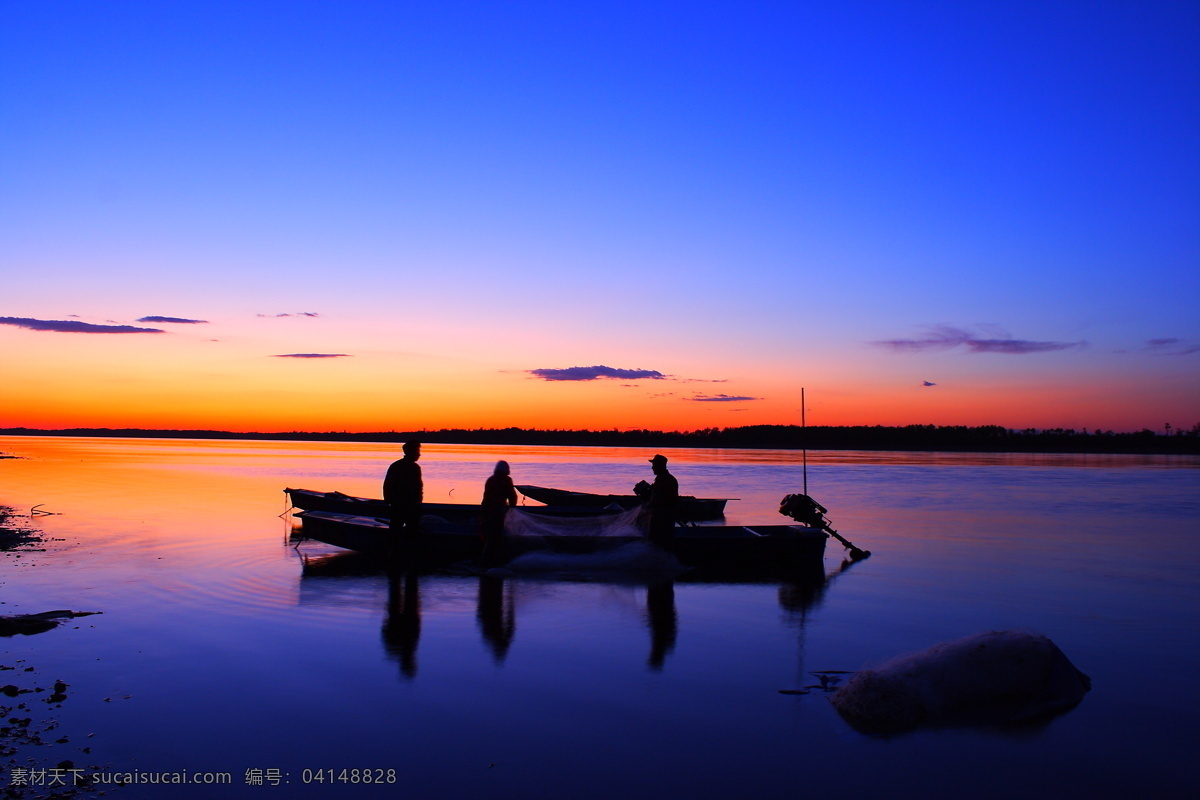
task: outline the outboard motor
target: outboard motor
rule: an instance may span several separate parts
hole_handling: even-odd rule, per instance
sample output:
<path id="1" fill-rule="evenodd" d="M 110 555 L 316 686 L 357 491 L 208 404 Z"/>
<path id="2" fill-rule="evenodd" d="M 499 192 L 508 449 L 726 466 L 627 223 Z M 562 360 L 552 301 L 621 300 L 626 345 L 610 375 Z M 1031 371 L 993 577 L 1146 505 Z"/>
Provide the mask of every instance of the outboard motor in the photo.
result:
<path id="1" fill-rule="evenodd" d="M 828 510 L 806 494 L 788 494 L 781 501 L 779 513 L 789 517 L 806 526 L 821 529 L 826 528 L 831 523 L 823 516 Z"/>
<path id="2" fill-rule="evenodd" d="M 833 529 L 830 522 L 825 516 L 827 509 L 805 494 L 790 494 L 785 496 L 781 502 L 779 512 L 784 515 L 788 516 L 803 525 L 823 531 L 839 541 L 849 551 L 851 560 L 856 561 L 867 558 L 871 553 L 858 548 Z"/>

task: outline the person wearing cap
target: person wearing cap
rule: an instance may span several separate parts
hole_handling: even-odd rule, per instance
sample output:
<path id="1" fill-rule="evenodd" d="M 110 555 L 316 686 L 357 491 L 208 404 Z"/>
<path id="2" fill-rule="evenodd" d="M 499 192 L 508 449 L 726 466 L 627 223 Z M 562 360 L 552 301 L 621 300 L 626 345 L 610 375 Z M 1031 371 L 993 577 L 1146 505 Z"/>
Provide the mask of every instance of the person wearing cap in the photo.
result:
<path id="1" fill-rule="evenodd" d="M 391 506 L 391 517 L 390 530 L 393 546 L 412 543 L 417 540 L 423 497 L 423 485 L 421 469 L 417 462 L 420 456 L 420 442 L 410 441 L 403 445 L 403 457 L 391 464 L 386 474 L 383 485 L 384 500 Z"/>
<path id="2" fill-rule="evenodd" d="M 493 474 L 485 483 L 482 502 L 481 531 L 484 544 L 483 549 L 483 561 L 485 566 L 492 566 L 499 561 L 504 541 L 504 522 L 508 509 L 517 505 L 517 494 L 511 477 L 509 464 L 502 460 L 496 463 Z"/>
<path id="3" fill-rule="evenodd" d="M 669 473 L 666 466 L 669 459 L 659 453 L 649 460 L 655 476 L 651 489 L 648 504 L 648 537 L 653 543 L 669 550 L 673 542 L 679 491 L 677 479 Z"/>

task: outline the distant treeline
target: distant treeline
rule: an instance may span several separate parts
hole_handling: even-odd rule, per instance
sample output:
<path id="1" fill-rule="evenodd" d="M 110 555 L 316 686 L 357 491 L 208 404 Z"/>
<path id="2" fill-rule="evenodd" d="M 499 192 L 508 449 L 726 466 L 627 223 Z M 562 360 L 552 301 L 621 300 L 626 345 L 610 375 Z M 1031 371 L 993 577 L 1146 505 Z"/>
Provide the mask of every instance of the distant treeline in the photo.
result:
<path id="1" fill-rule="evenodd" d="M 1130 433 L 1061 429 L 1009 429 L 999 426 L 817 426 L 765 425 L 680 431 L 623 430 L 451 429 L 396 432 L 234 432 L 203 430 L 166 430 L 87 428 L 40 430 L 24 428 L 0 429 L 1 435 L 327 441 L 401 443 L 414 438 L 426 443 L 527 445 L 781 449 L 984 452 L 1200 454 L 1200 423 L 1190 429 L 1158 433 L 1148 429 Z"/>

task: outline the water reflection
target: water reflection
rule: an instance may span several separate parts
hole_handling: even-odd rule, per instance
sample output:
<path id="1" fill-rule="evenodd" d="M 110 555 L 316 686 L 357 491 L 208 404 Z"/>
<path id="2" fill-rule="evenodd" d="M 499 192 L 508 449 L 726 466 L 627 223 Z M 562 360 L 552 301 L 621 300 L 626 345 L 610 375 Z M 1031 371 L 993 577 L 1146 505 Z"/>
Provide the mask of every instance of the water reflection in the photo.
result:
<path id="1" fill-rule="evenodd" d="M 1197 782 L 1188 765 L 1196 742 L 1200 555 L 1200 458 L 986 456 L 808 454 L 813 496 L 836 513 L 837 529 L 877 554 L 837 584 L 715 576 L 707 587 L 691 572 L 674 581 L 675 632 L 666 613 L 650 628 L 649 588 L 516 578 L 504 580 L 494 631 L 505 655 L 499 669 L 477 616 L 479 576 L 419 575 L 418 680 L 403 679 L 381 636 L 391 588 L 384 570 L 341 560 L 341 579 L 299 573 L 298 554 L 280 543 L 281 486 L 314 485 L 374 497 L 393 446 L 101 441 L 30 437 L 0 440 L 0 450 L 25 457 L 0 461 L 0 501 L 63 512 L 40 523 L 55 541 L 30 569 L 15 560 L 2 566 L 7 613 L 71 607 L 104 610 L 95 625 L 27 640 L 64 678 L 97 693 L 138 688 L 131 702 L 69 706 L 77 731 L 95 732 L 115 768 L 179 769 L 179 753 L 193 753 L 199 770 L 281 766 L 296 773 L 318 764 L 404 765 L 413 797 L 466 797 L 490 788 L 505 796 L 778 796 L 797 781 L 797 760 L 831 767 L 804 771 L 805 793 L 829 797 L 905 794 L 930 797 L 1041 795 L 1176 796 Z M 943 730 L 880 742 L 853 735 L 824 697 L 780 698 L 781 687 L 816 683 L 807 669 L 856 668 L 980 630 L 1028 627 L 1046 631 L 1097 681 L 1097 694 L 1032 743 Z M 450 500 L 476 491 L 498 457 L 510 459 L 529 483 L 604 491 L 627 488 L 639 450 L 429 448 L 427 497 Z M 742 497 L 727 515 L 727 524 L 779 523 L 778 498 L 803 486 L 795 454 L 691 451 L 673 456 L 688 494 Z M 649 672 L 658 630 L 664 672 Z M 218 691 L 224 702 L 196 703 L 197 689 Z"/>
<path id="2" fill-rule="evenodd" d="M 836 571 L 826 575 L 822 565 L 817 565 L 816 570 L 790 580 L 782 580 L 778 592 L 779 606 L 794 620 L 802 625 L 807 614 L 819 607 L 829 586 L 840 576 L 862 560 L 844 558 Z"/>
<path id="3" fill-rule="evenodd" d="M 479 577 L 477 611 L 476 615 L 481 633 L 497 664 L 503 663 L 512 644 L 516 630 L 515 604 L 511 585 L 506 588 L 506 581 L 502 578 L 484 574 Z"/>
<path id="4" fill-rule="evenodd" d="M 675 646 L 677 633 L 677 619 L 675 603 L 674 580 L 670 580 L 648 585 L 646 615 L 651 634 L 651 649 L 647 665 L 654 671 L 661 671 L 667 656 L 671 653 Z"/>
<path id="5" fill-rule="evenodd" d="M 413 681 L 418 674 L 418 654 L 423 612 L 441 613 L 463 605 L 462 591 L 445 592 L 445 582 L 460 579 L 459 588 L 474 588 L 474 617 L 484 648 L 496 665 L 503 666 L 514 645 L 518 624 L 518 592 L 521 587 L 543 590 L 572 585 L 608 587 L 619 590 L 613 597 L 628 597 L 628 590 L 644 589 L 644 604 L 637 616 L 650 635 L 646 664 L 648 671 L 662 672 L 676 647 L 679 634 L 679 614 L 676 603 L 676 584 L 695 584 L 736 586 L 776 584 L 778 603 L 790 624 L 797 625 L 802 640 L 806 616 L 820 604 L 830 583 L 853 564 L 845 560 L 837 571 L 826 577 L 820 563 L 811 571 L 786 576 L 741 571 L 724 575 L 696 570 L 680 575 L 650 577 L 619 573 L 601 577 L 594 575 L 550 578 L 489 573 L 472 577 L 444 573 L 423 573 L 416 569 L 386 566 L 383 562 L 354 552 L 312 557 L 303 554 L 298 601 L 306 607 L 344 613 L 345 608 L 376 609 L 386 580 L 381 637 L 387 658 L 397 661 L 402 678 Z M 443 587 L 432 594 L 423 591 L 422 584 Z"/>
<path id="6" fill-rule="evenodd" d="M 417 672 L 417 651 L 421 629 L 421 610 L 420 579 L 416 570 L 389 569 L 388 574 L 388 598 L 382 630 L 382 637 L 387 654 L 399 662 L 401 674 L 408 680 L 415 679 Z"/>

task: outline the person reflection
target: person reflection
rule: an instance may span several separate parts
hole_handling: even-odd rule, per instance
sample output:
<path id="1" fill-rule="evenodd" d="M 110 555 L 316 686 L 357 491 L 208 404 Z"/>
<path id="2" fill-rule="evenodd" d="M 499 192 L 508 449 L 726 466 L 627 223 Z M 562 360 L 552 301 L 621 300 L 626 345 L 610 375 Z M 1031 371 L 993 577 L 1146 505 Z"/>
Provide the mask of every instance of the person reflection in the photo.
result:
<path id="1" fill-rule="evenodd" d="M 489 648 L 496 663 L 502 664 L 515 636 L 515 611 L 510 593 L 506 593 L 504 579 L 487 575 L 480 575 L 477 606 L 477 618 L 483 638 Z"/>
<path id="2" fill-rule="evenodd" d="M 411 680 L 417 675 L 417 651 L 421 628 L 419 579 L 415 570 L 402 571 L 394 568 L 389 570 L 388 577 L 389 581 L 387 611 L 382 630 L 382 637 L 388 656 L 399 661 L 400 671 L 405 678 Z"/>
<path id="3" fill-rule="evenodd" d="M 651 634 L 651 649 L 647 665 L 654 671 L 661 671 L 667 657 L 675 648 L 677 633 L 677 619 L 674 595 L 674 582 L 669 580 L 649 585 L 647 589 L 647 619 Z"/>

